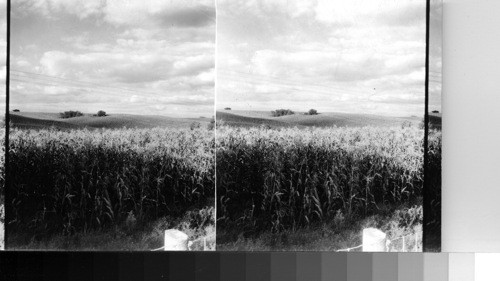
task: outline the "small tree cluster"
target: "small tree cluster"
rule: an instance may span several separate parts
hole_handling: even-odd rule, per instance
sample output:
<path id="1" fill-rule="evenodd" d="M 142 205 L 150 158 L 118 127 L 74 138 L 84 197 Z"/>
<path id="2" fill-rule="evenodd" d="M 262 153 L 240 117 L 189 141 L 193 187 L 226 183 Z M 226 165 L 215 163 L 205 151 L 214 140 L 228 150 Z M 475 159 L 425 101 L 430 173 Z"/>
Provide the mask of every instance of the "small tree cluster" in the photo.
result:
<path id="1" fill-rule="evenodd" d="M 276 110 L 271 112 L 273 117 L 276 117 L 288 115 L 292 115 L 295 113 L 292 110 L 288 109 L 278 109 Z"/>
<path id="2" fill-rule="evenodd" d="M 304 114 L 307 115 L 317 115 L 318 114 L 317 110 L 314 109 L 310 109 L 309 111 Z"/>
<path id="3" fill-rule="evenodd" d="M 14 109 L 13 112 L 20 112 L 20 110 L 18 109 Z"/>
<path id="4" fill-rule="evenodd" d="M 100 110 L 97 112 L 97 116 L 100 117 L 106 116 L 106 112 L 102 110 Z"/>
<path id="5" fill-rule="evenodd" d="M 231 110 L 231 108 L 230 107 L 226 107 L 226 108 L 223 109 L 225 110 Z"/>
<path id="6" fill-rule="evenodd" d="M 84 114 L 79 111 L 66 111 L 62 113 L 60 113 L 60 118 L 74 118 L 72 117 L 84 116 L 82 115 Z"/>

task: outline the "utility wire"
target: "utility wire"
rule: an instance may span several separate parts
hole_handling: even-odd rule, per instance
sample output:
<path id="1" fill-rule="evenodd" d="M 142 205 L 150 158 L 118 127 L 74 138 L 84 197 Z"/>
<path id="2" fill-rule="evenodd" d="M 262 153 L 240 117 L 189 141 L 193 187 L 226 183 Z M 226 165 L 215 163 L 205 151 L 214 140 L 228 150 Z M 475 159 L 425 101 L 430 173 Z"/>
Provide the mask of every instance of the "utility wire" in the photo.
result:
<path id="1" fill-rule="evenodd" d="M 13 72 L 11 69 L 11 75 L 18 78 L 27 79 L 32 79 L 41 80 L 45 82 L 54 83 L 58 83 L 49 85 L 52 86 L 57 86 L 61 84 L 81 87 L 93 89 L 101 88 L 102 89 L 107 89 L 125 91 L 136 93 L 147 94 L 158 96 L 160 93 L 146 91 L 134 89 L 112 86 L 100 84 L 94 82 L 78 80 L 59 77 L 29 72 L 14 70 Z M 23 73 L 29 75 L 24 75 L 16 73 L 17 72 Z M 37 76 L 39 77 L 28 76 L 33 75 Z M 24 82 L 31 82 L 25 80 Z"/>

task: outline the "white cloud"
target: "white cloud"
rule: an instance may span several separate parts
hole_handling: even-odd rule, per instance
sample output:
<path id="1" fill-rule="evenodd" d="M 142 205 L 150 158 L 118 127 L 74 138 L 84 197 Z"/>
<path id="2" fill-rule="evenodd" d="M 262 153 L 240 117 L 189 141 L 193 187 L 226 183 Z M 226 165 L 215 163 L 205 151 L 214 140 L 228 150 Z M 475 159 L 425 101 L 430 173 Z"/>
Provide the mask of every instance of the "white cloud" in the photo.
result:
<path id="1" fill-rule="evenodd" d="M 132 95 L 128 100 L 128 102 L 132 103 L 136 103 L 141 102 L 144 100 L 143 98 L 137 95 Z"/>
<path id="2" fill-rule="evenodd" d="M 99 14 L 102 10 L 103 6 L 105 5 L 106 1 L 102 0 L 88 0 L 84 1 L 78 0 L 46 0 L 49 7 L 53 9 L 57 12 L 61 12 L 63 11 L 76 16 L 82 19 L 94 15 Z"/>
<path id="3" fill-rule="evenodd" d="M 278 92 L 283 91 L 283 88 L 276 85 L 272 85 L 266 84 L 268 85 L 255 85 L 255 91 L 258 93 L 274 93 Z"/>
<path id="4" fill-rule="evenodd" d="M 251 62 L 251 67 L 257 74 L 282 77 L 295 78 L 313 77 L 334 79 L 336 81 L 346 81 L 372 79 L 396 72 L 408 71 L 408 65 L 419 64 L 423 65 L 423 57 L 420 61 L 420 56 L 416 58 L 412 55 L 405 56 L 374 54 L 354 50 L 354 51 L 342 53 L 316 50 L 317 51 L 300 51 L 294 52 L 290 51 L 268 50 L 260 50 L 255 52 Z"/>
<path id="5" fill-rule="evenodd" d="M 417 20 L 422 20 L 425 16 L 425 1 L 411 0 L 400 1 L 388 0 L 352 0 L 348 1 L 340 0 L 318 0 L 318 4 L 315 9 L 317 20 L 328 23 L 339 23 L 344 26 L 349 25 L 367 24 L 372 25 L 378 23 L 404 24 L 408 21 Z M 420 18 L 417 16 L 420 11 Z"/>
<path id="6" fill-rule="evenodd" d="M 18 67 L 22 68 L 27 67 L 31 65 L 28 61 L 23 59 L 18 59 L 20 60 L 15 60 L 14 64 Z"/>
<path id="7" fill-rule="evenodd" d="M 6 79 L 6 66 L 4 65 L 5 66 L 1 66 L 0 69 L 0 83 L 3 83 L 1 84 L 5 83 Z"/>
<path id="8" fill-rule="evenodd" d="M 54 18 L 59 14 L 66 13 L 77 17 L 81 19 L 100 14 L 106 2 L 105 0 L 88 0 L 84 1 L 76 0 L 21 0 L 13 2 L 13 13 L 16 15 L 26 15 L 29 13 L 36 13 L 49 18 Z"/>
<path id="9" fill-rule="evenodd" d="M 214 67 L 214 56 L 209 54 L 210 48 L 203 48 L 192 51 L 193 55 L 181 55 L 185 45 L 188 49 L 190 44 L 177 46 L 174 50 L 167 44 L 146 48 L 132 40 L 128 41 L 118 40 L 117 45 L 113 46 L 106 46 L 98 52 L 71 53 L 56 50 L 45 52 L 39 61 L 45 74 L 59 76 L 75 79 L 98 79 L 108 78 L 118 81 L 130 83 L 153 81 L 173 76 L 191 76 L 195 77 L 201 73 L 209 71 Z"/>
<path id="10" fill-rule="evenodd" d="M 108 22 L 117 25 L 144 25 L 146 26 L 157 23 L 163 19 L 163 23 L 184 26 L 199 26 L 212 21 L 214 17 L 215 13 L 214 9 L 215 5 L 214 1 L 206 0 L 186 0 L 182 1 L 178 0 L 174 1 L 162 0 L 88 0 L 84 1 L 78 0 L 20 0 L 14 2 L 14 11 L 16 15 L 26 15 L 29 13 L 35 13 L 50 18 L 56 18 L 62 14 L 67 14 L 75 16 L 81 19 L 92 17 L 101 17 Z"/>
<path id="11" fill-rule="evenodd" d="M 190 73 L 198 74 L 202 72 L 210 69 L 214 67 L 215 62 L 214 60 L 214 56 L 210 54 L 203 54 L 195 56 L 187 56 L 181 59 L 174 62 L 172 68 L 173 66 L 173 73 L 176 75 L 182 75 Z"/>
<path id="12" fill-rule="evenodd" d="M 202 72 L 196 76 L 196 79 L 200 81 L 201 82 L 214 82 L 215 77 L 214 68 L 213 68 L 208 71 Z"/>
<path id="13" fill-rule="evenodd" d="M 62 86 L 46 86 L 42 88 L 44 90 L 42 90 L 44 94 L 53 95 L 67 94 L 72 92 L 74 90 L 70 88 Z"/>
<path id="14" fill-rule="evenodd" d="M 183 26 L 199 26 L 213 22 L 215 14 L 215 5 L 214 1 L 207 0 L 201 1 L 192 0 L 178 1 L 152 0 L 140 1 L 142 0 L 132 1 L 108 0 L 105 9 L 104 7 L 105 20 L 116 25 L 142 25 L 147 26 L 153 23 L 155 24 L 160 23 L 168 25 Z"/>

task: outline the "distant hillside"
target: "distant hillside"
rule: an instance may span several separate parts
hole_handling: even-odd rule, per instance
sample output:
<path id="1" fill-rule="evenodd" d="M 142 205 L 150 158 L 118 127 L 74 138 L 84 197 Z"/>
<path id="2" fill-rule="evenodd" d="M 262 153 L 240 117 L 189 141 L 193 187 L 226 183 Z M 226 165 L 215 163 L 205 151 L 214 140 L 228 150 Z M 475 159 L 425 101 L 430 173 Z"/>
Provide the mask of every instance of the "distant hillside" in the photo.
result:
<path id="1" fill-rule="evenodd" d="M 217 120 L 231 126 L 240 126 L 244 127 L 255 126 L 266 124 L 273 127 L 282 126 L 288 127 L 292 126 L 305 127 L 331 127 L 335 126 L 342 127 L 353 127 L 374 126 L 378 127 L 393 126 L 399 126 L 405 122 L 409 122 L 416 125 L 422 120 L 417 117 L 410 117 L 406 118 L 361 114 L 333 113 L 323 113 L 316 115 L 305 115 L 302 113 L 297 113 L 293 115 L 289 115 L 278 117 L 272 117 L 271 112 L 261 111 L 241 111 L 221 112 L 216 112 Z"/>
<path id="2" fill-rule="evenodd" d="M 41 129 L 51 127 L 55 127 L 63 129 L 76 129 L 80 126 L 73 124 L 56 120 L 46 119 L 40 119 L 21 115 L 16 113 L 16 114 L 10 113 L 10 120 L 12 123 L 13 127 L 28 129 Z"/>
<path id="3" fill-rule="evenodd" d="M 246 127 L 250 127 L 263 125 L 267 125 L 273 127 L 289 127 L 293 125 L 277 120 L 272 120 L 264 118 L 253 117 L 245 116 L 240 115 L 226 112 L 216 112 L 216 119 L 218 123 L 220 123 L 231 126 Z"/>
<path id="4" fill-rule="evenodd" d="M 10 114 L 10 118 L 14 127 L 20 128 L 39 129 L 51 127 L 55 127 L 59 129 L 97 128 L 143 128 L 164 127 L 183 128 L 188 127 L 194 122 L 198 122 L 204 125 L 208 123 L 210 119 L 206 118 L 176 118 L 161 116 L 151 116 L 137 115 L 119 114 L 99 117 L 88 114 L 83 116 L 63 119 L 56 113 L 15 112 Z"/>

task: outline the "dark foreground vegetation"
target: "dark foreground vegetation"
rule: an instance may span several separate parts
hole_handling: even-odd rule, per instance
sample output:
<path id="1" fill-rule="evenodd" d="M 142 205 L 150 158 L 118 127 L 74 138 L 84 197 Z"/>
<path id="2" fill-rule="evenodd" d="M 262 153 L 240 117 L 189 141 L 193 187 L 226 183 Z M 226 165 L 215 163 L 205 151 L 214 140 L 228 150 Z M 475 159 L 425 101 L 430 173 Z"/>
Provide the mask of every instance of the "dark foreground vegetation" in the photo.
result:
<path id="1" fill-rule="evenodd" d="M 143 231 L 168 217 L 171 226 L 189 213 L 196 214 L 200 212 L 200 217 L 188 218 L 188 228 L 203 230 L 214 222 L 212 217 L 202 214 L 201 210 L 209 210 L 214 204 L 214 134 L 205 129 L 132 129 L 110 130 L 103 129 L 62 131 L 50 130 L 13 130 L 10 135 L 10 174 L 11 184 L 8 190 L 10 203 L 7 207 L 10 214 L 8 232 L 14 247 L 26 245 L 51 245 L 50 240 L 65 236 L 69 240 L 90 233 L 114 233 L 118 230 L 128 235 Z"/>
<path id="2" fill-rule="evenodd" d="M 360 227 L 368 225 L 389 229 L 404 234 L 422 234 L 422 216 L 411 215 L 408 210 L 422 205 L 423 177 L 423 131 L 414 126 L 390 128 L 353 128 L 295 129 L 283 128 L 279 129 L 218 127 L 217 140 L 217 213 L 218 243 L 222 248 L 241 249 L 241 244 L 248 244 L 257 249 L 268 249 L 281 250 L 298 249 L 303 245 L 312 245 L 311 250 L 330 250 L 359 242 Z M 325 228 L 349 241 L 337 241 L 335 245 L 321 245 L 309 239 L 317 235 L 311 235 Z M 440 132 L 435 131 L 431 141 L 437 145 L 441 138 Z M 440 161 L 440 155 L 437 151 L 430 156 Z M 414 218 L 406 222 L 395 215 Z M 373 223 L 364 223 L 375 216 Z M 267 241 L 262 246 L 262 236 Z M 345 233 L 356 233 L 352 237 Z M 300 233 L 299 238 L 291 239 Z M 283 235 L 288 238 L 283 242 Z"/>

